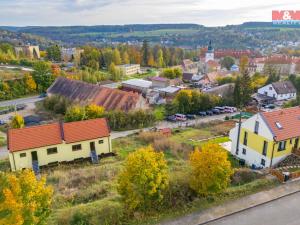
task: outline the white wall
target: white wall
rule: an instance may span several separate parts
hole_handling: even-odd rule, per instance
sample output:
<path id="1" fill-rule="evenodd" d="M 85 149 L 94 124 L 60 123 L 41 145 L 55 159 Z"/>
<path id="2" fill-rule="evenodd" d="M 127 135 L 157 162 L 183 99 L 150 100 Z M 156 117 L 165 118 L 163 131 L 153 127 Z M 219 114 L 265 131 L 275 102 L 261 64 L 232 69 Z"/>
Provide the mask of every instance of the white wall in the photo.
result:
<path id="1" fill-rule="evenodd" d="M 290 99 L 296 99 L 296 93 L 279 94 L 277 94 L 275 90 L 272 85 L 273 84 L 268 84 L 270 85 L 267 85 L 263 87 L 258 89 L 257 93 L 264 95 L 267 93 L 267 96 L 271 97 L 275 97 L 278 101 Z"/>

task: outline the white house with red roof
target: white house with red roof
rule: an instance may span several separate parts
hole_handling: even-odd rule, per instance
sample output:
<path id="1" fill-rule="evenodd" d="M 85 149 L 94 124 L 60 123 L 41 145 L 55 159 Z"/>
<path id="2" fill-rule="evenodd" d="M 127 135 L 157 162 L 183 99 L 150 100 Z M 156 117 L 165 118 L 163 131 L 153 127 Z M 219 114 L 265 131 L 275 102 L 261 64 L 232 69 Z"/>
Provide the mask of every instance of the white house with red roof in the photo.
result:
<path id="1" fill-rule="evenodd" d="M 270 112 L 259 113 L 238 125 L 230 131 L 230 139 L 232 140 L 231 153 L 237 157 L 245 161 L 246 164 L 257 167 L 272 167 L 283 160 L 295 150 L 299 149 L 300 125 L 300 107 L 294 107 Z"/>
<path id="2" fill-rule="evenodd" d="M 112 152 L 110 132 L 106 119 L 101 118 L 90 120 L 66 123 L 55 123 L 17 129 L 10 129 L 8 132 L 8 142 L 9 158 L 12 171 L 25 169 L 26 168 L 32 168 L 37 174 L 40 167 L 66 162 L 70 162 L 75 160 L 90 159 L 93 163 L 97 163 L 100 156 L 102 156 Z"/>

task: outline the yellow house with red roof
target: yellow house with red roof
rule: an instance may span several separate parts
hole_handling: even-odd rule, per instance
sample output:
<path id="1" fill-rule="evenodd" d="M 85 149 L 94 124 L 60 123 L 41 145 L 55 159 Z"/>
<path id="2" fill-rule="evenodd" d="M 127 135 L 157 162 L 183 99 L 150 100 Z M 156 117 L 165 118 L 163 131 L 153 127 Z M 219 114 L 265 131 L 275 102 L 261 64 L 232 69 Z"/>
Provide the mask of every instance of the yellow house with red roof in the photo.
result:
<path id="1" fill-rule="evenodd" d="M 234 128 L 230 132 L 230 139 L 232 140 L 231 153 L 241 159 L 251 166 L 253 165 L 257 167 L 272 167 L 284 159 L 294 151 L 292 150 L 299 149 L 300 125 L 300 107 L 294 107 L 292 108 L 283 109 L 270 112 L 266 112 L 258 113 Z"/>
<path id="2" fill-rule="evenodd" d="M 12 171 L 25 169 L 26 168 L 32 168 L 37 173 L 39 172 L 39 168 L 44 166 L 77 160 L 90 158 L 93 163 L 97 163 L 100 157 L 112 152 L 110 132 L 106 119 L 100 118 L 102 119 L 96 119 L 76 122 L 64 123 L 55 123 L 17 129 L 10 129 L 8 132 L 8 142 L 9 158 Z"/>

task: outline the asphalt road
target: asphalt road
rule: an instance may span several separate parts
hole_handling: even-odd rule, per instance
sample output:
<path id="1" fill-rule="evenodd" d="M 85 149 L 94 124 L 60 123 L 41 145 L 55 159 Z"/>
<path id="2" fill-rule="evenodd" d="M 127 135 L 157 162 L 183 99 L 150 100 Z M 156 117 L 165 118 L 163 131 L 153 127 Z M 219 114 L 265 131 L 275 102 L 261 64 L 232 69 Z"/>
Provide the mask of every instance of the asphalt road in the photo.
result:
<path id="1" fill-rule="evenodd" d="M 41 98 L 38 96 L 32 96 L 30 97 L 22 98 L 11 100 L 5 101 L 1 101 L 0 103 L 0 107 L 15 106 L 13 105 L 26 104 L 24 105 L 31 103 L 33 103 L 43 100 L 43 98 Z"/>
<path id="2" fill-rule="evenodd" d="M 300 193 L 295 193 L 297 194 L 290 195 L 274 201 L 261 205 L 233 215 L 224 218 L 211 223 L 207 223 L 207 225 L 300 225 L 300 209 L 299 205 L 300 199 Z"/>

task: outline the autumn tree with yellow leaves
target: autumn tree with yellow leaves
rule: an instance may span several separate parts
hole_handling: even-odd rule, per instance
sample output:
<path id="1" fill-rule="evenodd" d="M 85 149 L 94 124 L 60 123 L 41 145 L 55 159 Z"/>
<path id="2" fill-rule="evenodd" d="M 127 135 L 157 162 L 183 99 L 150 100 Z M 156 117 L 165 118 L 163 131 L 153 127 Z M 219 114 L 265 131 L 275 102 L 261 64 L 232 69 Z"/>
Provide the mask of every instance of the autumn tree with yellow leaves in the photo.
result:
<path id="1" fill-rule="evenodd" d="M 85 111 L 86 113 L 86 117 L 89 119 L 93 119 L 100 118 L 104 116 L 105 111 L 104 107 L 93 104 L 86 106 Z"/>
<path id="2" fill-rule="evenodd" d="M 46 220 L 50 214 L 50 208 L 52 200 L 53 191 L 51 187 L 46 185 L 46 180 L 44 177 L 39 180 L 37 180 L 34 174 L 31 170 L 25 170 L 15 174 L 11 173 L 0 173 L 0 224 L 3 225 L 13 224 L 16 225 L 27 225 L 44 224 Z"/>
<path id="3" fill-rule="evenodd" d="M 217 144 L 212 143 L 208 143 L 201 147 L 201 150 L 197 149 L 190 154 L 190 187 L 196 192 L 200 195 L 204 195 L 213 194 L 218 192 L 226 188 L 230 182 L 230 178 L 233 173 L 230 161 L 228 160 L 228 156 L 226 151 L 222 147 Z"/>
<path id="4" fill-rule="evenodd" d="M 145 212 L 145 210 L 152 208 L 164 198 L 163 194 L 164 190 L 168 187 L 169 181 L 168 173 L 168 169 L 166 161 L 162 152 L 155 152 L 153 148 L 151 146 L 139 149 L 135 152 L 131 153 L 127 158 L 123 169 L 120 174 L 118 178 L 118 191 L 121 195 L 125 204 L 128 208 L 129 211 L 140 210 Z"/>
<path id="5" fill-rule="evenodd" d="M 24 119 L 21 115 L 17 114 L 12 118 L 11 124 L 11 128 L 23 128 L 25 125 Z"/>

